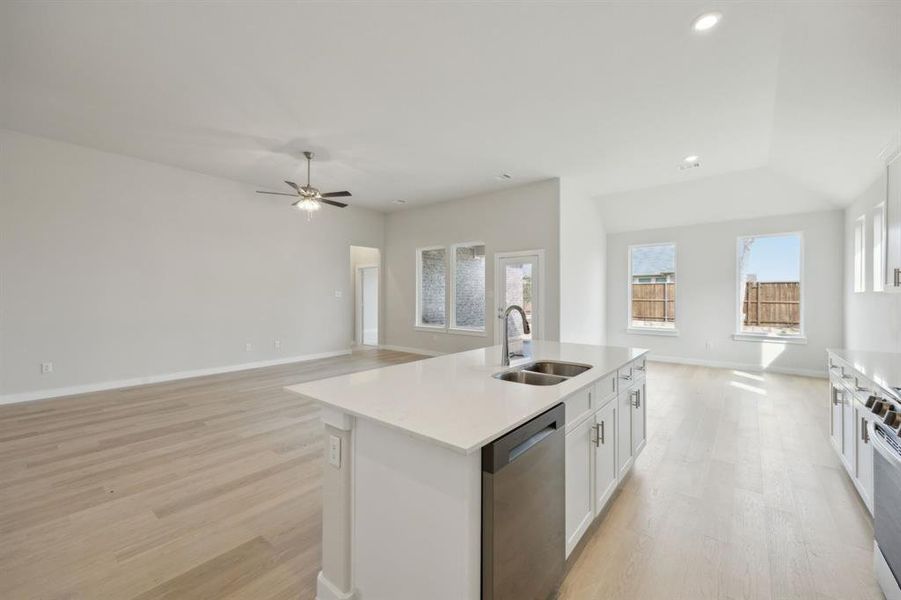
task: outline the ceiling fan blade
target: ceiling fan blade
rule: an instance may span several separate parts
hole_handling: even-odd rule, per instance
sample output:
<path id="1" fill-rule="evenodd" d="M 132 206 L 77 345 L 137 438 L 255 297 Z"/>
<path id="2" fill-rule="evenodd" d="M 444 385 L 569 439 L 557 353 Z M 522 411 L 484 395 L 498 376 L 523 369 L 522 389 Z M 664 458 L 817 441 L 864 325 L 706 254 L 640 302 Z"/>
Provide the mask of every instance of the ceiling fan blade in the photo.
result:
<path id="1" fill-rule="evenodd" d="M 285 193 L 280 192 L 258 191 L 256 192 L 262 194 L 280 195 L 293 197 L 297 197 L 297 194 Z"/>
<path id="2" fill-rule="evenodd" d="M 300 189 L 298 185 L 294 182 L 285 180 L 285 183 L 296 190 L 296 191 L 300 192 Z"/>
<path id="3" fill-rule="evenodd" d="M 319 201 L 325 204 L 326 204 L 342 208 L 349 206 L 345 203 L 334 201 L 322 198 Z"/>
<path id="4" fill-rule="evenodd" d="M 340 192 L 321 193 L 321 197 L 325 198 L 344 197 L 349 197 L 353 194 L 347 191 L 338 191 Z"/>

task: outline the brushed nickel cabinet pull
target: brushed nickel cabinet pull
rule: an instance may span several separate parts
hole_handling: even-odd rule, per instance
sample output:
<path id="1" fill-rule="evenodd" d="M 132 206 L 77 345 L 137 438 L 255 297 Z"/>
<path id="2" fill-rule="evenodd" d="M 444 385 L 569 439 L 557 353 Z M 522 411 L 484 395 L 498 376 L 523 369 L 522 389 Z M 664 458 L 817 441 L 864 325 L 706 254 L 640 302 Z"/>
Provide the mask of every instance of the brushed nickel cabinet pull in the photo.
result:
<path id="1" fill-rule="evenodd" d="M 605 444 L 605 422 L 601 420 L 600 427 L 600 431 L 599 429 L 600 435 L 600 443 Z"/>
<path id="2" fill-rule="evenodd" d="M 901 287 L 901 268 L 895 268 L 894 271 L 894 286 L 897 287 Z"/>

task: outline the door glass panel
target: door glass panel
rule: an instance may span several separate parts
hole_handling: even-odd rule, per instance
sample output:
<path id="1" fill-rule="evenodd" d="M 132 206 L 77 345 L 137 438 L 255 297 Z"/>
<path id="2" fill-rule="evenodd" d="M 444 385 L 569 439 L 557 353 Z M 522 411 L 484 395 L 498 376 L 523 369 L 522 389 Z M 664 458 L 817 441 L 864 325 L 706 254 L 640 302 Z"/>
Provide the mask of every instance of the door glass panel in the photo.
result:
<path id="1" fill-rule="evenodd" d="M 519 263 L 507 263 L 504 267 L 505 295 L 505 306 L 518 305 L 523 308 L 532 333 L 524 334 L 521 325 L 521 320 L 517 313 L 511 313 L 509 324 L 509 332 L 511 339 L 521 339 L 525 341 L 532 341 L 534 331 L 533 274 L 533 264 L 529 261 Z"/>

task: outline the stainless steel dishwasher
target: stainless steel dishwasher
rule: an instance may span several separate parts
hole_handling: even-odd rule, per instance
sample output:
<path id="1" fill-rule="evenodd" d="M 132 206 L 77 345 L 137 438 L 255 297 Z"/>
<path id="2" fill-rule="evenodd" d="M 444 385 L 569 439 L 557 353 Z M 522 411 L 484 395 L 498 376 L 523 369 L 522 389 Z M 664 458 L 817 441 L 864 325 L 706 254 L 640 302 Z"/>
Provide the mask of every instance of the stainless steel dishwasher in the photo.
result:
<path id="1" fill-rule="evenodd" d="M 482 600 L 544 600 L 554 597 L 562 578 L 565 554 L 565 483 L 564 404 L 559 404 L 486 446 L 482 450 Z"/>

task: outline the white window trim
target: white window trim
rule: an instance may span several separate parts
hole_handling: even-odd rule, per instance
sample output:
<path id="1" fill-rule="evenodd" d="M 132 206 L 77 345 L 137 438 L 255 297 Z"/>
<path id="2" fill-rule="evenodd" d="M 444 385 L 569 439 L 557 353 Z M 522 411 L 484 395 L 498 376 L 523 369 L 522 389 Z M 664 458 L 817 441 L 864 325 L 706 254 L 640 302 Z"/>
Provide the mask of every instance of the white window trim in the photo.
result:
<path id="1" fill-rule="evenodd" d="M 448 296 L 448 308 L 446 312 L 448 316 L 448 323 L 447 332 L 455 334 L 485 337 L 487 333 L 486 325 L 488 320 L 487 307 L 487 244 L 479 241 L 457 243 L 450 245 L 447 255 L 449 263 L 448 273 L 449 277 Z M 485 296 L 483 304 L 483 327 L 477 328 L 456 326 L 456 251 L 458 247 L 485 246 Z"/>
<path id="2" fill-rule="evenodd" d="M 626 332 L 630 334 L 678 337 L 679 333 L 678 329 L 672 328 L 673 329 L 644 327 L 637 327 L 631 326 L 626 328 Z"/>
<path id="3" fill-rule="evenodd" d="M 446 330 L 448 321 L 448 315 L 446 307 L 447 301 L 447 279 L 449 275 L 448 266 L 447 247 L 439 245 L 416 247 L 415 254 L 416 273 L 415 282 L 416 289 L 415 294 L 414 328 L 418 330 L 429 331 L 442 331 Z M 445 294 L 445 324 L 441 325 L 428 325 L 422 323 L 421 305 L 422 293 L 421 287 L 422 279 L 422 254 L 424 251 L 437 250 L 439 249 L 445 250 L 445 271 L 446 275 Z"/>
<path id="4" fill-rule="evenodd" d="M 633 277 L 632 272 L 632 248 L 664 246 L 673 246 L 674 250 L 674 267 L 675 279 L 674 283 L 678 284 L 678 248 L 676 242 L 658 242 L 656 243 L 634 244 L 628 246 L 627 251 L 627 311 L 626 332 L 634 334 L 644 334 L 670 336 L 674 337 L 679 335 L 677 326 L 679 322 L 679 309 L 680 303 L 677 298 L 674 308 L 674 315 L 673 328 L 669 329 L 649 327 L 636 326 L 632 324 L 632 281 Z"/>
<path id="5" fill-rule="evenodd" d="M 862 215 L 854 220 L 854 226 L 852 232 L 852 244 L 853 248 L 852 257 L 852 267 L 853 293 L 862 293 L 866 292 L 866 277 L 867 273 L 866 264 L 867 247 L 866 224 L 866 215 Z"/>
<path id="6" fill-rule="evenodd" d="M 741 235 L 736 237 L 735 270 L 735 289 L 736 293 L 735 306 L 735 332 L 732 338 L 737 341 L 765 342 L 770 341 L 792 342 L 802 344 L 807 343 L 805 324 L 806 303 L 805 299 L 806 287 L 804 281 L 805 264 L 804 259 L 804 251 L 805 247 L 803 230 L 773 233 Z M 797 235 L 800 240 L 799 262 L 800 286 L 800 314 L 799 333 L 795 335 L 786 335 L 746 332 L 741 330 L 742 317 L 741 313 L 742 295 L 741 269 L 740 265 L 741 249 L 741 241 L 746 238 L 758 238 L 788 236 L 789 235 Z"/>
<path id="7" fill-rule="evenodd" d="M 481 337 L 487 337 L 487 330 L 484 326 L 480 329 L 476 328 L 457 327 L 452 325 L 455 321 L 455 252 L 457 247 L 465 247 L 479 245 L 486 245 L 486 279 L 485 320 L 487 324 L 487 244 L 479 241 L 452 244 L 448 246 L 442 245 L 430 245 L 416 248 L 415 253 L 416 265 L 415 288 L 414 330 L 426 332 Z M 445 323 L 441 325 L 428 325 L 422 323 L 421 306 L 422 252 L 432 250 L 445 250 L 445 274 L 446 278 L 445 291 Z"/>
<path id="8" fill-rule="evenodd" d="M 880 243 L 881 247 L 878 253 L 875 246 L 875 232 L 873 237 L 872 262 L 873 292 L 885 292 L 886 268 L 886 241 L 887 235 L 885 202 L 881 202 L 873 208 L 872 213 L 879 216 L 879 221 Z M 873 231 L 876 232 L 876 227 L 872 227 Z"/>

